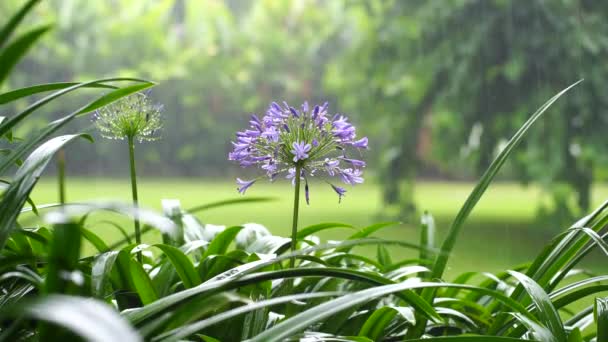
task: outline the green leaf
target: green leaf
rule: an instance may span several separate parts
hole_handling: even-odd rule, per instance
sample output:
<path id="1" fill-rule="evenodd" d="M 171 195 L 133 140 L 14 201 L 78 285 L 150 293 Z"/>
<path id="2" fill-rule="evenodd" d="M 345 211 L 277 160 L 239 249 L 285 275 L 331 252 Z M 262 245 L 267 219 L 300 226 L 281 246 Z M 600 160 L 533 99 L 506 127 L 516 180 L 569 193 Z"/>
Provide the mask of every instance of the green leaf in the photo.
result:
<path id="1" fill-rule="evenodd" d="M 83 237 L 88 241 L 100 252 L 104 252 L 110 249 L 108 247 L 102 239 L 91 231 L 81 226 L 81 232 Z"/>
<path id="2" fill-rule="evenodd" d="M 49 261 L 47 275 L 45 282 L 47 293 L 76 294 L 80 294 L 83 283 L 82 276 L 78 268 L 80 254 L 81 238 L 81 231 L 79 225 L 60 213 L 57 213 L 50 218 L 53 228 L 53 233 L 49 255 Z"/>
<path id="3" fill-rule="evenodd" d="M 597 328 L 597 341 L 600 342 L 604 341 L 608 341 L 608 298 L 598 298 L 595 300 L 594 313 L 595 321 Z"/>
<path id="4" fill-rule="evenodd" d="M 584 340 L 582 336 L 582 334 L 579 328 L 575 328 L 569 333 L 567 342 L 584 342 Z M 602 341 L 600 340 L 598 339 L 598 341 Z"/>
<path id="5" fill-rule="evenodd" d="M 175 269 L 183 283 L 186 288 L 190 288 L 200 284 L 201 282 L 200 277 L 189 258 L 181 251 L 177 248 L 169 245 L 161 244 L 156 244 L 152 246 L 160 249 L 167 257 Z"/>
<path id="6" fill-rule="evenodd" d="M 94 297 L 101 298 L 105 297 L 105 289 L 107 281 L 110 277 L 113 266 L 117 258 L 119 251 L 108 251 L 110 252 L 103 253 L 96 256 L 92 265 L 91 274 L 91 291 Z"/>
<path id="7" fill-rule="evenodd" d="M 533 280 L 524 274 L 514 271 L 508 271 L 512 276 L 517 279 L 527 292 L 538 309 L 537 316 L 542 323 L 544 323 L 551 333 L 555 341 L 564 342 L 567 340 L 563 324 L 559 315 L 546 292 Z"/>
<path id="8" fill-rule="evenodd" d="M 256 273 L 250 275 L 246 275 L 236 279 L 228 277 L 215 278 L 200 285 L 194 288 L 175 293 L 150 304 L 143 308 L 131 311 L 125 314 L 132 322 L 136 324 L 173 306 L 184 302 L 195 296 L 201 296 L 259 283 L 263 281 L 295 277 L 331 277 L 348 279 L 377 285 L 392 284 L 392 281 L 381 276 L 370 273 L 341 268 L 297 268 L 277 271 Z M 414 293 L 410 291 L 406 291 L 395 294 L 400 298 L 409 303 L 422 314 L 439 321 L 440 317 L 431 306 Z"/>
<path id="9" fill-rule="evenodd" d="M 374 224 L 361 229 L 360 231 L 352 235 L 348 238 L 350 240 L 359 239 L 367 237 L 376 232 L 384 228 L 401 224 L 401 222 L 396 221 L 392 221 L 390 222 L 383 222 Z"/>
<path id="10" fill-rule="evenodd" d="M 157 295 L 153 285 L 148 275 L 145 271 L 140 263 L 130 258 L 129 268 L 130 272 L 130 276 L 132 283 L 136 290 L 141 300 L 144 305 L 150 304 L 158 299 L 158 295 Z"/>
<path id="11" fill-rule="evenodd" d="M 51 159 L 58 150 L 76 138 L 83 137 L 90 140 L 89 135 L 78 134 L 80 135 L 66 135 L 57 137 L 50 140 L 40 146 L 26 159 L 24 163 L 18 170 L 10 186 L 4 193 L 0 205 L 0 212 L 4 214 L 0 216 L 0 248 L 3 247 L 11 231 L 22 208 L 39 178 Z"/>
<path id="12" fill-rule="evenodd" d="M 7 133 L 20 122 L 37 110 L 46 104 L 57 98 L 81 88 L 88 87 L 94 84 L 103 84 L 111 82 L 121 82 L 125 81 L 143 83 L 149 85 L 150 87 L 154 85 L 152 82 L 134 78 L 109 78 L 105 79 L 101 79 L 77 84 L 63 89 L 41 99 L 32 104 L 22 111 L 4 121 L 0 125 L 0 137 Z M 87 107 L 93 108 L 89 104 Z M 57 121 L 65 120 L 63 118 Z M 82 112 L 81 108 L 78 113 Z"/>
<path id="13" fill-rule="evenodd" d="M 545 326 L 536 321 L 524 316 L 519 313 L 511 313 L 516 319 L 520 321 L 523 325 L 533 336 L 537 340 L 541 342 L 556 342 L 558 341 L 552 332 Z"/>
<path id="14" fill-rule="evenodd" d="M 431 279 L 438 279 L 442 278 L 449 258 L 462 228 L 466 220 L 473 210 L 500 169 L 506 161 L 509 156 L 522 140 L 526 133 L 548 108 L 564 94 L 582 81 L 582 79 L 561 91 L 541 106 L 522 126 L 513 136 L 484 173 L 468 197 L 452 223 L 444 240 L 439 253 L 436 258 L 432 270 Z M 424 289 L 422 295 L 427 301 L 432 302 L 435 295 L 434 289 Z M 426 321 L 422 321 L 417 324 L 415 335 L 421 335 L 426 325 Z"/>
<path id="15" fill-rule="evenodd" d="M 355 292 L 321 304 L 282 321 L 282 322 L 260 334 L 254 337 L 251 341 L 254 342 L 260 341 L 269 342 L 279 341 L 301 331 L 311 325 L 322 321 L 339 312 L 350 308 L 359 306 L 367 302 L 390 294 L 397 293 L 407 290 L 411 290 L 428 287 L 436 288 L 449 287 L 457 287 L 474 291 L 478 291 L 492 296 L 515 310 L 523 316 L 534 321 L 534 317 L 529 314 L 523 306 L 499 292 L 467 285 L 443 283 L 405 282 L 403 283 L 378 286 L 361 291 Z"/>
<path id="16" fill-rule="evenodd" d="M 333 228 L 349 228 L 353 229 L 355 228 L 351 225 L 343 223 L 329 222 L 327 223 L 322 223 L 309 226 L 299 230 L 297 234 L 297 239 L 301 240 L 305 238 L 310 235 L 317 233 L 317 232 Z"/>
<path id="17" fill-rule="evenodd" d="M 385 246 L 381 245 L 377 245 L 377 257 L 378 261 L 383 267 L 383 268 L 388 266 L 392 264 L 390 254 L 388 250 Z"/>
<path id="18" fill-rule="evenodd" d="M 572 88 L 583 81 L 581 80 L 564 89 L 541 106 L 522 126 L 514 135 L 485 172 L 467 199 L 455 218 L 441 247 L 441 254 L 438 255 L 433 270 L 432 278 L 441 278 L 451 252 L 455 244 L 457 238 L 464 223 L 500 169 L 514 149 L 521 141 L 526 133 L 530 128 L 551 105 L 564 94 Z"/>
<path id="19" fill-rule="evenodd" d="M 271 306 L 297 301 L 303 301 L 308 299 L 328 297 L 341 294 L 337 292 L 315 292 L 311 293 L 298 294 L 274 298 L 257 302 L 251 302 L 246 305 L 216 314 L 209 318 L 171 330 L 153 338 L 152 341 L 160 341 L 169 342 L 182 340 L 210 326 L 224 322 L 230 319 L 243 314 Z"/>
<path id="20" fill-rule="evenodd" d="M 19 24 L 28 13 L 40 0 L 31 0 L 26 2 L 15 15 L 13 15 L 0 32 L 0 47 L 1 49 L 8 40 Z"/>
<path id="21" fill-rule="evenodd" d="M 156 84 L 150 82 L 146 82 L 148 83 L 137 84 L 120 88 L 112 91 L 102 96 L 77 112 L 77 115 L 88 113 L 107 105 L 129 95 L 151 87 Z"/>
<path id="22" fill-rule="evenodd" d="M 18 99 L 39 93 L 68 88 L 79 84 L 81 82 L 58 82 L 56 83 L 51 83 L 36 85 L 18 89 L 4 93 L 0 94 L 0 105 L 9 103 Z M 85 86 L 85 88 L 98 88 L 115 89 L 116 87 L 111 85 L 99 84 L 94 83 L 89 85 Z"/>
<path id="23" fill-rule="evenodd" d="M 7 45 L 4 49 L 0 50 L 0 85 L 2 85 L 12 69 L 32 45 L 44 34 L 50 30 L 51 26 L 50 25 L 46 25 L 30 30 Z"/>
<path id="24" fill-rule="evenodd" d="M 238 204 L 253 203 L 276 201 L 276 198 L 270 197 L 243 197 L 245 198 L 240 198 L 223 200 L 202 205 L 191 208 L 186 211 L 191 213 L 203 211 L 215 208 Z"/>
<path id="25" fill-rule="evenodd" d="M 41 297 L 34 301 L 26 303 L 21 303 L 12 311 L 12 315 L 51 323 L 66 328 L 88 341 L 96 342 L 117 341 L 143 341 L 137 332 L 114 310 L 104 303 L 93 299 L 62 295 L 49 295 Z"/>
<path id="26" fill-rule="evenodd" d="M 226 229 L 214 238 L 209 245 L 202 258 L 203 259 L 211 255 L 218 255 L 225 254 L 230 244 L 235 238 L 236 236 L 243 228 L 242 226 L 233 226 Z"/>
<path id="27" fill-rule="evenodd" d="M 367 337 L 374 341 L 380 341 L 384 335 L 384 332 L 386 328 L 398 313 L 398 312 L 395 308 L 386 306 L 374 311 L 370 316 L 365 322 L 361 328 L 358 335 L 360 336 Z"/>
<path id="28" fill-rule="evenodd" d="M 365 290 L 345 295 L 335 299 L 323 303 L 289 318 L 284 320 L 278 324 L 256 336 L 249 341 L 253 342 L 268 342 L 281 341 L 305 329 L 311 325 L 322 321 L 342 311 L 350 308 L 357 307 L 369 301 L 394 293 L 410 289 L 410 284 L 403 283 L 401 284 L 394 284 L 375 287 Z"/>

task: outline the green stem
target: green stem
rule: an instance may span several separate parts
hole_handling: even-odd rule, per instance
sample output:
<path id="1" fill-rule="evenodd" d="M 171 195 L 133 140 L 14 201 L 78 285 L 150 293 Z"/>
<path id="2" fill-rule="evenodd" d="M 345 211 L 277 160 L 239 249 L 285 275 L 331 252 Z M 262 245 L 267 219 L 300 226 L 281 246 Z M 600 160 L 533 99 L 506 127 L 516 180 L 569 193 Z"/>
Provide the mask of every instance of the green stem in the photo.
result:
<path id="1" fill-rule="evenodd" d="M 65 153 L 63 149 L 58 152 L 57 157 L 58 179 L 59 200 L 60 204 L 66 204 L 65 177 Z"/>
<path id="2" fill-rule="evenodd" d="M 137 211 L 138 207 L 138 196 L 136 174 L 135 156 L 134 145 L 134 141 L 133 137 L 129 137 L 128 140 L 129 147 L 130 167 L 130 173 L 132 192 L 133 205 L 136 211 L 134 214 L 134 222 L 135 238 L 137 245 L 141 244 L 141 237 L 140 224 Z M 142 256 L 141 252 L 137 252 L 137 258 L 140 263 L 142 262 Z"/>
<path id="3" fill-rule="evenodd" d="M 299 209 L 300 190 L 301 180 L 301 175 L 300 177 L 302 167 L 298 164 L 295 171 L 295 188 L 294 195 L 293 218 L 292 224 L 291 247 L 291 251 L 294 252 L 296 251 L 297 239 L 297 229 Z M 290 258 L 290 268 L 295 268 L 295 257 Z"/>

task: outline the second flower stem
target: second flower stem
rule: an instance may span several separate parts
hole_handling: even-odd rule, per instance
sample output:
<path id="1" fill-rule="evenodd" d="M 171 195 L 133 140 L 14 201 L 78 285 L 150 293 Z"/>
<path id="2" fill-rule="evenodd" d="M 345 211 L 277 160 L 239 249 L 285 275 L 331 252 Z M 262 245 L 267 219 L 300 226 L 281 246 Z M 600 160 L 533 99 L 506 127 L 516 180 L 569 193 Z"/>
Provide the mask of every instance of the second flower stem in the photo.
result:
<path id="1" fill-rule="evenodd" d="M 132 192 L 133 205 L 135 209 L 134 216 L 134 222 L 135 238 L 137 245 L 141 245 L 141 235 L 140 224 L 137 211 L 138 207 L 138 195 L 136 173 L 135 157 L 134 146 L 134 138 L 129 136 L 128 141 L 129 148 L 130 166 L 130 173 Z M 137 258 L 140 263 L 142 262 L 142 256 L 141 251 L 137 253 Z"/>
<path id="2" fill-rule="evenodd" d="M 65 172 L 65 152 L 62 148 L 57 155 L 57 165 L 58 173 L 57 171 L 58 183 L 59 197 L 59 201 L 62 205 L 66 203 L 66 199 Z"/>
<path id="3" fill-rule="evenodd" d="M 294 196 L 293 219 L 292 225 L 291 244 L 291 250 L 293 254 L 296 251 L 297 239 L 299 206 L 300 198 L 301 173 L 302 167 L 297 164 L 295 172 L 295 187 Z M 295 256 L 290 259 L 290 268 L 295 268 Z"/>

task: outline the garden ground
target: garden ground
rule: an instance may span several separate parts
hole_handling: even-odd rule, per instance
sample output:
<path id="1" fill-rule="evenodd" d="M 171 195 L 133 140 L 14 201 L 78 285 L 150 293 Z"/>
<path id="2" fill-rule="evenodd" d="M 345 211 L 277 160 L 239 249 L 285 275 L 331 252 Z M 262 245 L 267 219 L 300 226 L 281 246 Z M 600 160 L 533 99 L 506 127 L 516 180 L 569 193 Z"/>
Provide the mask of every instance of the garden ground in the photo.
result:
<path id="1" fill-rule="evenodd" d="M 451 259 L 449 275 L 465 271 L 494 271 L 503 270 L 522 262 L 531 260 L 559 229 L 539 223 L 535 218 L 539 203 L 546 200 L 537 188 L 520 186 L 512 183 L 498 183 L 491 186 L 473 213 L 455 250 L 455 257 Z M 301 208 L 300 227 L 321 222 L 342 222 L 362 227 L 382 220 L 378 215 L 382 208 L 379 188 L 374 184 L 366 184 L 349 189 L 346 197 L 339 204 L 336 194 L 324 183 L 313 183 L 311 187 L 311 204 Z M 250 197 L 267 196 L 276 197 L 276 201 L 264 203 L 243 204 L 209 210 L 197 216 L 205 223 L 235 225 L 252 222 L 264 224 L 275 235 L 289 236 L 291 218 L 292 194 L 289 184 L 285 182 L 270 184 L 262 182 L 249 189 L 246 195 Z M 227 180 L 165 179 L 144 179 L 139 182 L 141 204 L 146 207 L 160 209 L 160 200 L 164 198 L 179 198 L 184 209 L 224 199 L 239 198 L 235 184 Z M 418 182 L 416 192 L 416 200 L 421 210 L 427 210 L 434 215 L 440 235 L 445 230 L 471 190 L 473 183 Z M 91 179 L 68 179 L 67 193 L 68 201 L 103 200 L 103 199 L 130 201 L 130 186 L 127 180 Z M 418 242 L 418 225 L 406 223 L 385 229 L 375 235 L 386 239 Z M 49 178 L 41 180 L 32 197 L 37 205 L 56 202 L 56 182 Z M 335 229 L 320 235 L 326 239 L 343 239 L 350 233 L 344 229 Z M 608 186 L 601 185 L 594 189 L 594 205 L 608 197 Z M 118 238 L 118 232 L 109 228 L 107 232 L 95 232 L 111 241 Z M 414 255 L 410 250 L 392 249 L 395 256 Z M 370 247 L 368 253 L 374 253 L 375 249 Z M 148 241 L 156 238 L 148 236 Z"/>

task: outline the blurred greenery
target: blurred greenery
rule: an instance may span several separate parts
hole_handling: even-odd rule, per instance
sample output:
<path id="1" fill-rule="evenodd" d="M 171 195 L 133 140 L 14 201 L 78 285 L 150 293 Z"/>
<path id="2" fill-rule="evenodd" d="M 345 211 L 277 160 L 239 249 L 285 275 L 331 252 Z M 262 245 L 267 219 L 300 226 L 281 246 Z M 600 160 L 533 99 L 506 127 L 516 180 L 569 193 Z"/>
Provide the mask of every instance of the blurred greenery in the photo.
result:
<path id="1" fill-rule="evenodd" d="M 163 144 L 138 146 L 142 173 L 157 176 L 213 176 L 235 174 L 237 169 L 225 160 L 233 133 L 244 126 L 249 113 L 264 111 L 270 100 L 330 102 L 332 111 L 349 113 L 363 135 L 370 135 L 369 171 L 383 181 L 383 214 L 410 220 L 416 212 L 414 188 L 415 178 L 472 179 L 484 169 L 507 139 L 543 100 L 581 77 L 586 81 L 552 108 L 549 118 L 533 129 L 500 176 L 504 179 L 537 184 L 552 197 L 551 206 L 542 206 L 537 213 L 564 222 L 588 209 L 592 181 L 607 179 L 602 127 L 606 122 L 607 99 L 601 95 L 608 78 L 608 68 L 602 61 L 608 56 L 608 25 L 601 14 L 608 12 L 606 1 L 508 1 L 500 0 L 420 1 L 377 0 L 373 1 L 267 0 L 253 1 L 217 0 L 91 1 L 79 0 L 45 0 L 27 20 L 34 23 L 51 22 L 57 27 L 20 63 L 5 89 L 58 80 L 82 80 L 112 74 L 135 75 L 160 82 L 153 95 L 167 110 Z M 116 143 L 106 142 L 89 146 L 70 146 L 75 163 L 68 162 L 68 174 L 125 174 L 124 156 L 117 152 Z M 0 13 L 14 12 L 21 0 L 7 0 L 0 3 Z M 59 117 L 73 98 L 47 110 L 50 117 Z M 41 127 L 46 120 L 42 116 L 20 127 L 23 131 Z M 9 113 L 26 104 L 22 102 L 0 109 Z M 77 129 L 90 128 L 90 122 L 82 119 Z"/>

